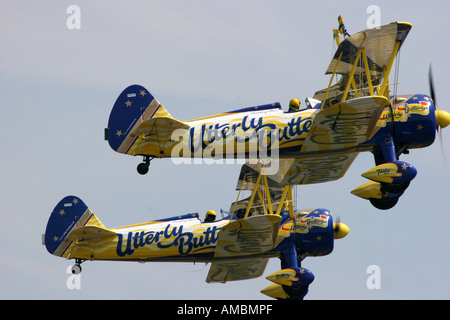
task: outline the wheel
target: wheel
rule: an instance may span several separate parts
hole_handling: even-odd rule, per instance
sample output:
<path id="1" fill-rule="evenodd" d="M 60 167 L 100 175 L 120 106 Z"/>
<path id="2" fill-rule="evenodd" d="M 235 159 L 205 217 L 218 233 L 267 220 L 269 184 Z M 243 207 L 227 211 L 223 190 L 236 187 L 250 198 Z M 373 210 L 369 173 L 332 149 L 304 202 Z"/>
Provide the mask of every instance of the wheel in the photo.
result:
<path id="1" fill-rule="evenodd" d="M 139 174 L 144 175 L 148 173 L 149 169 L 149 162 L 148 164 L 146 163 L 141 163 L 137 166 L 137 170 Z"/>
<path id="2" fill-rule="evenodd" d="M 304 296 L 307 294 L 309 285 L 305 285 L 297 287 L 282 285 L 283 290 L 289 295 L 290 299 L 295 300 L 303 300 Z"/>
<path id="3" fill-rule="evenodd" d="M 81 273 L 82 269 L 80 265 L 78 264 L 76 264 L 72 266 L 72 274 L 73 274 L 77 275 Z"/>
<path id="4" fill-rule="evenodd" d="M 396 205 L 398 201 L 399 198 L 397 197 L 393 198 L 385 198 L 379 199 L 371 198 L 369 199 L 372 205 L 376 208 L 382 210 L 386 210 L 390 209 Z"/>
<path id="5" fill-rule="evenodd" d="M 408 187 L 410 183 L 410 181 L 408 181 L 406 182 L 396 184 L 382 183 L 381 184 L 383 190 L 392 193 L 400 193 L 405 191 Z"/>

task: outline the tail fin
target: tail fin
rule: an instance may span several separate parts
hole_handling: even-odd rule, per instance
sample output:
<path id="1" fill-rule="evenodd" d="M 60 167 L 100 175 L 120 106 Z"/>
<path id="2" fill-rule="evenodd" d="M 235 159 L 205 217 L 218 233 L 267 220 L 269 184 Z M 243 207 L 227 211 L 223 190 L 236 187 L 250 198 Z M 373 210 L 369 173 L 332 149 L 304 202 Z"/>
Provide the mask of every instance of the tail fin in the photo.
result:
<path id="1" fill-rule="evenodd" d="M 67 196 L 58 203 L 51 214 L 50 218 L 49 218 L 44 237 L 45 245 L 49 253 L 58 256 L 64 256 L 72 241 L 68 237 L 72 230 L 75 230 L 85 226 L 89 226 L 105 228 L 101 222 L 85 204 L 81 199 L 75 196 Z"/>
<path id="2" fill-rule="evenodd" d="M 117 99 L 113 107 L 109 118 L 108 127 L 105 132 L 106 134 L 105 138 L 113 150 L 122 153 L 126 153 L 137 138 L 130 135 L 141 123 L 155 117 L 172 117 L 165 108 L 161 106 L 159 102 L 152 95 L 149 91 L 142 86 L 138 85 L 131 85 L 124 90 Z"/>

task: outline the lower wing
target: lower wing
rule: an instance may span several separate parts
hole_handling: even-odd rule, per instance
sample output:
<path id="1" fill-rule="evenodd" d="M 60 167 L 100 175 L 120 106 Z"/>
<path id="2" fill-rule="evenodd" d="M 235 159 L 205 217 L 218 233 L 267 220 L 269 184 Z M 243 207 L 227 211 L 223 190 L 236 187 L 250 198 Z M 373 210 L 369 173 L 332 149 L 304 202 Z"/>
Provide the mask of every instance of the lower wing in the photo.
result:
<path id="1" fill-rule="evenodd" d="M 247 279 L 258 277 L 263 273 L 267 263 L 268 257 L 264 256 L 263 254 L 273 249 L 281 220 L 281 217 L 277 215 L 266 215 L 262 216 L 253 216 L 245 219 L 241 219 L 231 222 L 222 228 L 219 235 L 213 261 L 206 280 L 208 282 L 222 282 Z"/>

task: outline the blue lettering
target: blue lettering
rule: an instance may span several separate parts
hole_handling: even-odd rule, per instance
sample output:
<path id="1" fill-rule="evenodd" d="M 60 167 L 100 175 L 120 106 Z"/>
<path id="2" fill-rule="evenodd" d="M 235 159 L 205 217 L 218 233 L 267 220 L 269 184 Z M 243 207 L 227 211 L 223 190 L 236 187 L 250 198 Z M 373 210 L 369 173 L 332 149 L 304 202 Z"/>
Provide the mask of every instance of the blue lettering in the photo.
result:
<path id="1" fill-rule="evenodd" d="M 244 116 L 241 122 L 230 125 L 229 123 L 210 125 L 203 124 L 200 128 L 191 127 L 190 132 L 190 151 L 194 154 L 200 151 L 200 148 L 205 149 L 209 147 L 214 142 L 224 141 L 229 137 L 234 137 L 237 143 L 244 143 L 249 141 L 253 138 L 257 138 L 260 131 L 268 129 L 272 131 L 277 129 L 277 125 L 273 123 L 263 123 L 263 117 L 248 119 L 250 117 Z M 278 140 L 287 142 L 291 140 L 299 140 L 297 137 L 305 133 L 308 133 L 313 123 L 313 118 L 309 117 L 304 118 L 301 117 L 293 118 L 282 128 L 278 129 Z M 244 134 L 238 135 L 236 132 L 238 128 L 241 128 Z M 269 141 L 267 148 L 270 148 L 271 144 Z"/>
<path id="2" fill-rule="evenodd" d="M 216 226 L 208 227 L 203 233 L 194 235 L 192 232 L 183 232 L 183 226 L 175 227 L 171 228 L 169 223 L 164 230 L 158 231 L 147 231 L 129 232 L 127 236 L 125 250 L 123 250 L 124 242 L 124 235 L 118 233 L 118 242 L 116 250 L 117 255 L 121 257 L 128 255 L 133 255 L 136 249 L 155 244 L 158 248 L 163 249 L 174 247 L 178 247 L 178 251 L 180 255 L 188 255 L 194 250 L 213 246 L 217 242 L 219 230 L 221 229 Z"/>
<path id="3" fill-rule="evenodd" d="M 129 232 L 128 235 L 127 246 L 125 250 L 125 251 L 122 252 L 122 248 L 123 246 L 122 244 L 123 240 L 123 236 L 122 234 L 118 234 L 118 242 L 116 252 L 118 256 L 122 257 L 126 255 L 131 255 L 135 252 L 133 251 L 135 250 L 131 249 L 131 244 L 130 240 L 132 236 L 132 232 Z"/>

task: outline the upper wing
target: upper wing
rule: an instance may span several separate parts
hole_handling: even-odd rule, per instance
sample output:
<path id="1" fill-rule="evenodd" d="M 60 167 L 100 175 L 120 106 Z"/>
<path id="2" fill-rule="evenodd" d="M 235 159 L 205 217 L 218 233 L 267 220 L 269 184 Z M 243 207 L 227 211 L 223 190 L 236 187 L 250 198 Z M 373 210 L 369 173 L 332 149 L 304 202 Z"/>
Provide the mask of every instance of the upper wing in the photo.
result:
<path id="1" fill-rule="evenodd" d="M 340 101 L 339 97 L 344 91 L 344 89 L 349 81 L 354 81 L 355 93 L 359 96 L 365 96 L 369 94 L 368 85 L 369 87 L 368 74 L 370 75 L 370 83 L 374 86 L 379 85 L 384 78 L 388 77 L 390 71 L 388 67 L 400 48 L 408 34 L 412 26 L 408 23 L 404 22 L 395 22 L 372 29 L 361 31 L 347 38 L 341 42 L 333 58 L 326 71 L 326 75 L 336 73 L 342 76 L 339 83 L 327 89 L 320 90 L 315 93 L 314 98 L 323 101 L 328 90 L 328 99 L 335 99 Z M 361 59 L 362 49 L 363 49 L 365 57 Z M 353 76 L 349 77 L 354 67 Z M 356 59 L 359 62 L 355 65 Z"/>
<path id="2" fill-rule="evenodd" d="M 295 158 L 286 158 L 273 161 L 270 166 L 278 166 L 276 173 L 267 175 L 271 193 L 275 195 L 281 195 L 281 187 L 286 185 L 309 184 L 336 180 L 343 176 L 359 152 L 369 148 L 363 144 L 368 141 L 376 128 L 376 123 L 381 112 L 390 103 L 385 97 L 378 96 L 374 97 L 365 97 L 346 101 L 322 110 L 317 114 L 300 152 Z M 242 167 L 237 189 L 252 190 L 255 182 L 264 165 L 259 163 L 247 163 Z"/>
<path id="3" fill-rule="evenodd" d="M 222 282 L 254 278 L 260 276 L 264 270 L 268 259 L 257 255 L 269 251 L 273 249 L 278 231 L 281 221 L 281 217 L 277 215 L 264 215 L 262 216 L 254 216 L 231 222 L 222 228 L 219 234 L 213 261 L 206 280 L 208 282 Z"/>
<path id="4" fill-rule="evenodd" d="M 336 180 L 343 176 L 359 152 L 365 149 L 363 143 L 368 141 L 373 134 L 378 118 L 385 107 L 389 105 L 388 99 L 381 96 L 369 96 L 339 103 L 320 111 L 316 116 L 309 132 L 302 147 L 300 157 L 285 160 L 283 176 L 280 181 L 281 185 L 288 185 L 318 183 Z"/>
<path id="5" fill-rule="evenodd" d="M 389 100 L 382 96 L 369 96 L 338 103 L 333 105 L 320 111 L 316 116 L 300 152 L 305 153 L 318 152 L 322 153 L 351 150 L 370 139 L 378 119 L 383 109 L 389 105 Z"/>
<path id="6" fill-rule="evenodd" d="M 353 64 L 357 57 L 356 54 L 359 48 L 364 47 L 366 52 L 370 73 L 375 78 L 381 76 L 385 68 L 388 64 L 395 46 L 395 42 L 400 42 L 401 47 L 412 26 L 408 23 L 404 22 L 394 22 L 377 28 L 361 31 L 345 39 L 339 46 L 329 66 L 326 71 L 326 74 L 332 74 L 335 69 L 337 74 L 348 75 L 351 71 Z M 359 65 L 354 73 L 358 74 L 364 72 Z M 339 62 L 339 55 L 341 58 Z"/>

